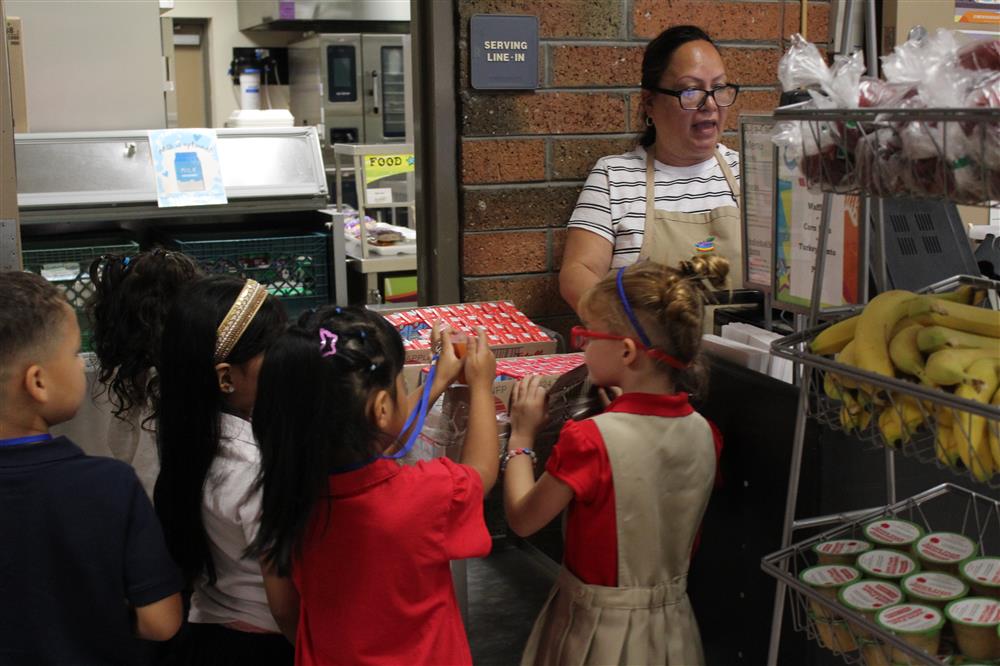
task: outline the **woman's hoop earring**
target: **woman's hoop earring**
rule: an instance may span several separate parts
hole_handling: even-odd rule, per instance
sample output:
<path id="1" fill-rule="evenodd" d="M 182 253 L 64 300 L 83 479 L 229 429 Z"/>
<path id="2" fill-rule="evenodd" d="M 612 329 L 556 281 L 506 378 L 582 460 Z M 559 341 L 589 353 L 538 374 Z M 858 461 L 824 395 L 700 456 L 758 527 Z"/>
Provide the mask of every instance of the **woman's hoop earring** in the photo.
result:
<path id="1" fill-rule="evenodd" d="M 645 116 L 645 123 L 646 127 L 651 127 L 653 126 L 653 122 L 649 116 Z"/>

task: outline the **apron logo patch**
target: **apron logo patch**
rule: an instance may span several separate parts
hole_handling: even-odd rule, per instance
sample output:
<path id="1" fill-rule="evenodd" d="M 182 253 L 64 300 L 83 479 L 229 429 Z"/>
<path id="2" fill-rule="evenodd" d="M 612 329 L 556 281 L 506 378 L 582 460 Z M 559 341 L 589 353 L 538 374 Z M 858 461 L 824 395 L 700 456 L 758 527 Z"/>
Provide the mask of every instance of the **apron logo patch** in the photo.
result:
<path id="1" fill-rule="evenodd" d="M 715 250 L 715 246 L 714 242 L 715 238 L 710 236 L 705 240 L 694 244 L 696 252 L 700 253 L 704 253 L 711 252 Z"/>

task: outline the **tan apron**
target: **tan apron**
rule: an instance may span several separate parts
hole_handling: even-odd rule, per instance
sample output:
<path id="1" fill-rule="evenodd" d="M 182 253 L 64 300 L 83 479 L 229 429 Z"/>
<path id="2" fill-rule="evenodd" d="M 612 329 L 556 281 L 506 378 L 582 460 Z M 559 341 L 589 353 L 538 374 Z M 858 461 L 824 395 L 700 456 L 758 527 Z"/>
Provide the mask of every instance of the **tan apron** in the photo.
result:
<path id="1" fill-rule="evenodd" d="M 623 664 L 660 664 L 672 666 L 701 666 L 704 660 L 699 632 L 686 592 L 689 555 L 711 492 L 715 471 L 715 452 L 709 427 L 700 415 L 672 418 L 607 412 L 594 418 L 608 450 L 615 492 L 619 588 L 584 584 L 564 566 L 528 640 L 521 663 L 553 666 Z"/>
<path id="2" fill-rule="evenodd" d="M 739 187 L 731 170 L 717 149 L 714 154 L 738 206 L 723 206 L 704 213 L 683 213 L 655 209 L 655 171 L 653 151 L 647 152 L 646 180 L 646 205 L 644 234 L 639 259 L 649 259 L 670 266 L 675 266 L 700 252 L 697 246 L 713 238 L 714 252 L 730 261 L 730 280 L 733 287 L 742 286 L 742 244 L 739 205 L 740 196 Z"/>

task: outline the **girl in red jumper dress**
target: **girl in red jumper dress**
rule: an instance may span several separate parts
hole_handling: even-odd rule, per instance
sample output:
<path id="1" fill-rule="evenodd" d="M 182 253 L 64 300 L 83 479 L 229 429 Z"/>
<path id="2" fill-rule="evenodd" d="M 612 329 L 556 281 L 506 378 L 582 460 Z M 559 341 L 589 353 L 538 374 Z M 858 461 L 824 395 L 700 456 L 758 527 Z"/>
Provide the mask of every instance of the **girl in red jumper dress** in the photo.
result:
<path id="1" fill-rule="evenodd" d="M 268 578 L 270 607 L 282 626 L 295 632 L 296 664 L 471 664 L 471 657 L 452 583 L 450 560 L 485 556 L 492 546 L 483 515 L 483 498 L 496 481 L 498 444 L 492 388 L 496 363 L 482 333 L 469 339 L 463 368 L 471 391 L 469 425 L 460 465 L 444 458 L 402 467 L 397 461 L 408 449 L 400 444 L 411 430 L 402 371 L 404 354 L 401 335 L 379 315 L 364 309 L 328 307 L 306 315 L 271 347 L 261 369 L 253 426 L 262 450 L 262 513 L 260 530 L 251 550 L 285 578 Z M 456 360 L 449 336 L 434 333 L 442 349 L 439 370 L 450 381 L 463 367 Z"/>
<path id="2" fill-rule="evenodd" d="M 691 548 L 714 483 L 717 447 L 710 424 L 694 411 L 680 387 L 697 390 L 704 373 L 698 358 L 707 281 L 721 287 L 728 273 L 728 261 L 705 255 L 683 263 L 678 270 L 647 261 L 617 270 L 589 290 L 582 298 L 580 312 L 585 326 L 573 329 L 574 342 L 584 349 L 591 382 L 603 387 L 619 386 L 623 392 L 598 417 L 566 424 L 539 480 L 533 479 L 530 446 L 545 414 L 545 393 L 534 376 L 515 387 L 504 485 L 506 514 L 512 530 L 523 537 L 536 532 L 567 507 L 564 567 L 535 625 L 522 659 L 522 664 L 662 664 L 695 666 L 704 662 L 698 628 L 685 591 Z"/>

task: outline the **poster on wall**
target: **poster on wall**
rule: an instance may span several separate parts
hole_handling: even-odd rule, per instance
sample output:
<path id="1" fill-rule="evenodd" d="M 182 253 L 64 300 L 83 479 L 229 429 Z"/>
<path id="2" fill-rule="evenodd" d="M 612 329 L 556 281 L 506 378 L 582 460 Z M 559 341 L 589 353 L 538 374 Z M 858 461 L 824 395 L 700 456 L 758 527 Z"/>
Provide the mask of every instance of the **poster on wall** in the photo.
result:
<path id="1" fill-rule="evenodd" d="M 819 192 L 809 191 L 794 159 L 789 159 L 783 149 L 778 151 L 778 162 L 775 198 L 775 230 L 773 299 L 776 305 L 795 311 L 805 311 L 810 307 L 824 195 Z M 831 221 L 827 245 L 821 297 L 821 308 L 835 307 L 860 303 L 860 198 L 853 195 L 833 195 L 831 199 Z"/>
<path id="2" fill-rule="evenodd" d="M 1000 4 L 994 0 L 955 0 L 955 23 L 993 24 L 1000 26 Z"/>
<path id="3" fill-rule="evenodd" d="M 158 207 L 214 205 L 227 204 L 227 198 L 223 182 L 217 147 L 217 136 L 214 129 L 186 129 L 152 130 L 148 132 L 150 148 L 156 180 Z"/>

